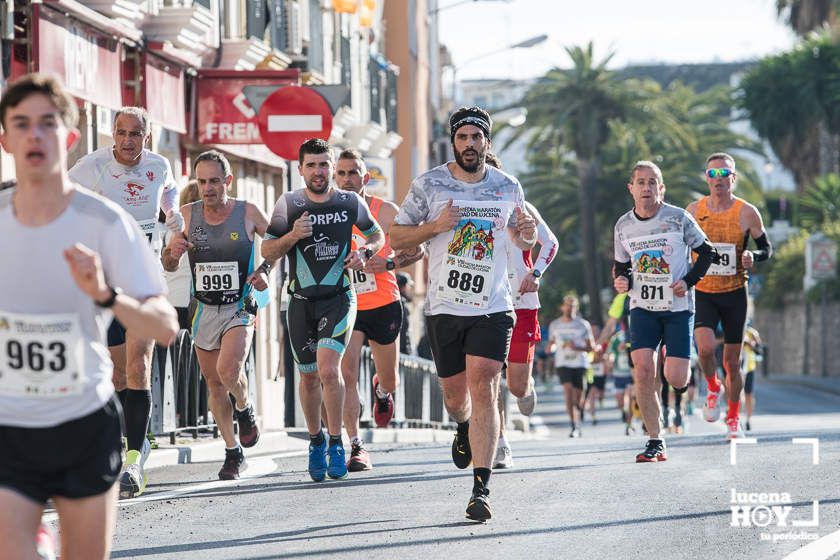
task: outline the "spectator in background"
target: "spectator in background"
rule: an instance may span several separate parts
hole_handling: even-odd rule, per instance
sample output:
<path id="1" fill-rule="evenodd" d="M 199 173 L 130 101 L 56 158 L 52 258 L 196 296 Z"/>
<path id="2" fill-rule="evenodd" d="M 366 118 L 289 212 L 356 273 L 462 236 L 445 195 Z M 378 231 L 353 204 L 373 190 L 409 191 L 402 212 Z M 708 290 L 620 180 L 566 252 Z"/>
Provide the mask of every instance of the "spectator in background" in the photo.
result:
<path id="1" fill-rule="evenodd" d="M 411 355 L 414 353 L 410 338 L 409 328 L 410 324 L 410 305 L 414 283 L 410 275 L 404 272 L 398 272 L 396 276 L 403 306 L 403 312 L 400 336 L 400 352 L 404 354 Z"/>

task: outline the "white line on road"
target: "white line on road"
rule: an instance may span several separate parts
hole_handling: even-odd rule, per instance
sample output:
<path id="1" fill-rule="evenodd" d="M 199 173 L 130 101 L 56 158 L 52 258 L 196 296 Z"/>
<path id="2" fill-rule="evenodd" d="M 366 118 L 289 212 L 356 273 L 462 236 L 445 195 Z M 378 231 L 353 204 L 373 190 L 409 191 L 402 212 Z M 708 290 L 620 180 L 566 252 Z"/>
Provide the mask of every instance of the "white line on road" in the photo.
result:
<path id="1" fill-rule="evenodd" d="M 269 115 L 267 121 L 267 128 L 268 132 L 290 132 L 301 131 L 306 132 L 313 131 L 315 132 L 323 130 L 322 115 Z"/>
<path id="2" fill-rule="evenodd" d="M 824 560 L 829 558 L 840 551 L 840 531 L 836 531 L 806 545 L 783 558 L 783 560 Z"/>
<path id="3" fill-rule="evenodd" d="M 295 457 L 306 455 L 307 451 L 298 451 L 296 452 L 287 452 L 247 459 L 247 468 L 237 480 L 217 480 L 194 485 L 163 493 L 153 493 L 132 499 L 122 500 L 118 502 L 119 507 L 125 507 L 153 501 L 165 500 L 192 493 L 218 488 L 235 485 L 245 480 L 263 477 L 275 471 L 277 467 L 273 459 Z M 42 522 L 53 524 L 57 521 L 57 513 L 53 510 L 47 510 L 42 517 Z"/>

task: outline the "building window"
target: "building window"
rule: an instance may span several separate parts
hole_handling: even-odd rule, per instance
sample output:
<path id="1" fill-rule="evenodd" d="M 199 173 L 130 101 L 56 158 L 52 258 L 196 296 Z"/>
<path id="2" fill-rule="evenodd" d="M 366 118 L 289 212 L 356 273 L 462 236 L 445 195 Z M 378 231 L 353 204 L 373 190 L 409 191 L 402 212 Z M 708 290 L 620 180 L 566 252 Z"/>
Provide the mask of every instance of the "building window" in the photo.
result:
<path id="1" fill-rule="evenodd" d="M 324 69 L 323 21 L 320 0 L 309 0 L 309 27 L 310 35 L 307 56 L 309 64 L 309 69 L 323 73 Z"/>

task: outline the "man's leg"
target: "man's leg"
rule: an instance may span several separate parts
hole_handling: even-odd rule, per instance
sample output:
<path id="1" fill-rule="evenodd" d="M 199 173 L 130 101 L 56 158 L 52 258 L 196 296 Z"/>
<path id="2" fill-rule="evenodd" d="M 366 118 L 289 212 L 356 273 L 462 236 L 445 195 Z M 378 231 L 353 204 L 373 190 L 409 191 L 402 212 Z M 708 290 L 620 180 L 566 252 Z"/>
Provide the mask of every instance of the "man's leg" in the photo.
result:
<path id="1" fill-rule="evenodd" d="M 562 384 L 564 395 L 566 409 L 570 424 L 574 428 L 577 424 L 576 418 L 577 408 L 575 398 L 575 393 L 571 381 L 564 381 Z"/>
<path id="2" fill-rule="evenodd" d="M 704 418 L 710 422 L 716 422 L 720 415 L 720 401 L 723 386 L 717 376 L 717 362 L 715 356 L 716 341 L 714 331 L 707 327 L 696 327 L 694 331 L 694 338 L 698 352 L 698 364 L 707 384 L 707 396 L 704 408 Z"/>
<path id="3" fill-rule="evenodd" d="M 44 507 L 40 504 L 15 491 L 5 488 L 0 488 L 0 544 L 0 560 L 36 560 L 40 557 L 36 554 L 36 536 Z"/>
<path id="4" fill-rule="evenodd" d="M 78 559 L 106 559 L 110 557 L 110 551 L 116 518 L 116 501 L 117 489 L 116 485 L 105 493 L 85 498 L 76 498 L 54 497 L 53 499 L 59 518 L 61 533 L 61 557 L 69 560 Z"/>
<path id="5" fill-rule="evenodd" d="M 341 370 L 345 391 L 343 407 L 343 423 L 352 444 L 363 443 L 359 437 L 359 417 L 360 403 L 358 382 L 361 350 L 364 342 L 365 334 L 359 331 L 353 331 L 341 361 Z M 367 468 L 359 470 L 367 470 L 370 466 L 368 461 Z M 351 453 L 351 464 L 353 458 Z"/>
<path id="6" fill-rule="evenodd" d="M 372 355 L 376 370 L 375 380 L 375 393 L 376 401 L 374 405 L 373 415 L 377 426 L 382 427 L 387 427 L 394 413 L 394 407 L 393 394 L 398 386 L 399 338 L 396 340 L 388 344 L 381 344 L 373 340 L 369 341 Z"/>
<path id="7" fill-rule="evenodd" d="M 636 400 L 641 411 L 642 417 L 651 439 L 659 439 L 660 431 L 660 413 L 657 395 L 658 386 L 656 378 L 656 371 L 654 363 L 654 350 L 649 348 L 639 348 L 632 351 L 635 378 L 634 380 Z"/>
<path id="8" fill-rule="evenodd" d="M 474 468 L 490 468 L 494 456 L 499 430 L 499 418 L 496 400 L 498 393 L 502 363 L 494 360 L 477 356 L 467 355 L 466 359 L 467 363 L 466 378 L 472 407 L 469 436 Z"/>
<path id="9" fill-rule="evenodd" d="M 227 449 L 235 448 L 238 444 L 233 427 L 233 410 L 229 395 L 229 391 L 219 375 L 217 368 L 218 358 L 221 350 L 208 351 L 195 347 L 196 355 L 208 389 L 208 405 Z"/>
<path id="10" fill-rule="evenodd" d="M 327 474 L 330 478 L 341 479 L 347 477 L 347 470 L 344 447 L 341 434 L 345 388 L 342 376 L 340 372 L 341 353 L 331 348 L 319 347 L 316 353 L 318 376 L 323 390 L 323 400 L 327 414 L 327 424 L 329 440 L 327 452 L 329 459 Z"/>

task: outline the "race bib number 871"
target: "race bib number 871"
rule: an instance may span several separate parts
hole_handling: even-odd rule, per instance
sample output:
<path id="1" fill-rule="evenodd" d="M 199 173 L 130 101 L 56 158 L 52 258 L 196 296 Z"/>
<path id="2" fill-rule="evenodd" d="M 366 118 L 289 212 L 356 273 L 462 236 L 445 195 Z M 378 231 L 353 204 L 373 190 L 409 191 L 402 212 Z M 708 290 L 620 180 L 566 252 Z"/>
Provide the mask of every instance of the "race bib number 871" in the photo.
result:
<path id="1" fill-rule="evenodd" d="M 0 394 L 7 395 L 42 397 L 58 397 L 81 393 L 84 381 L 83 368 L 83 340 L 78 314 L 25 314 L 0 312 Z"/>

